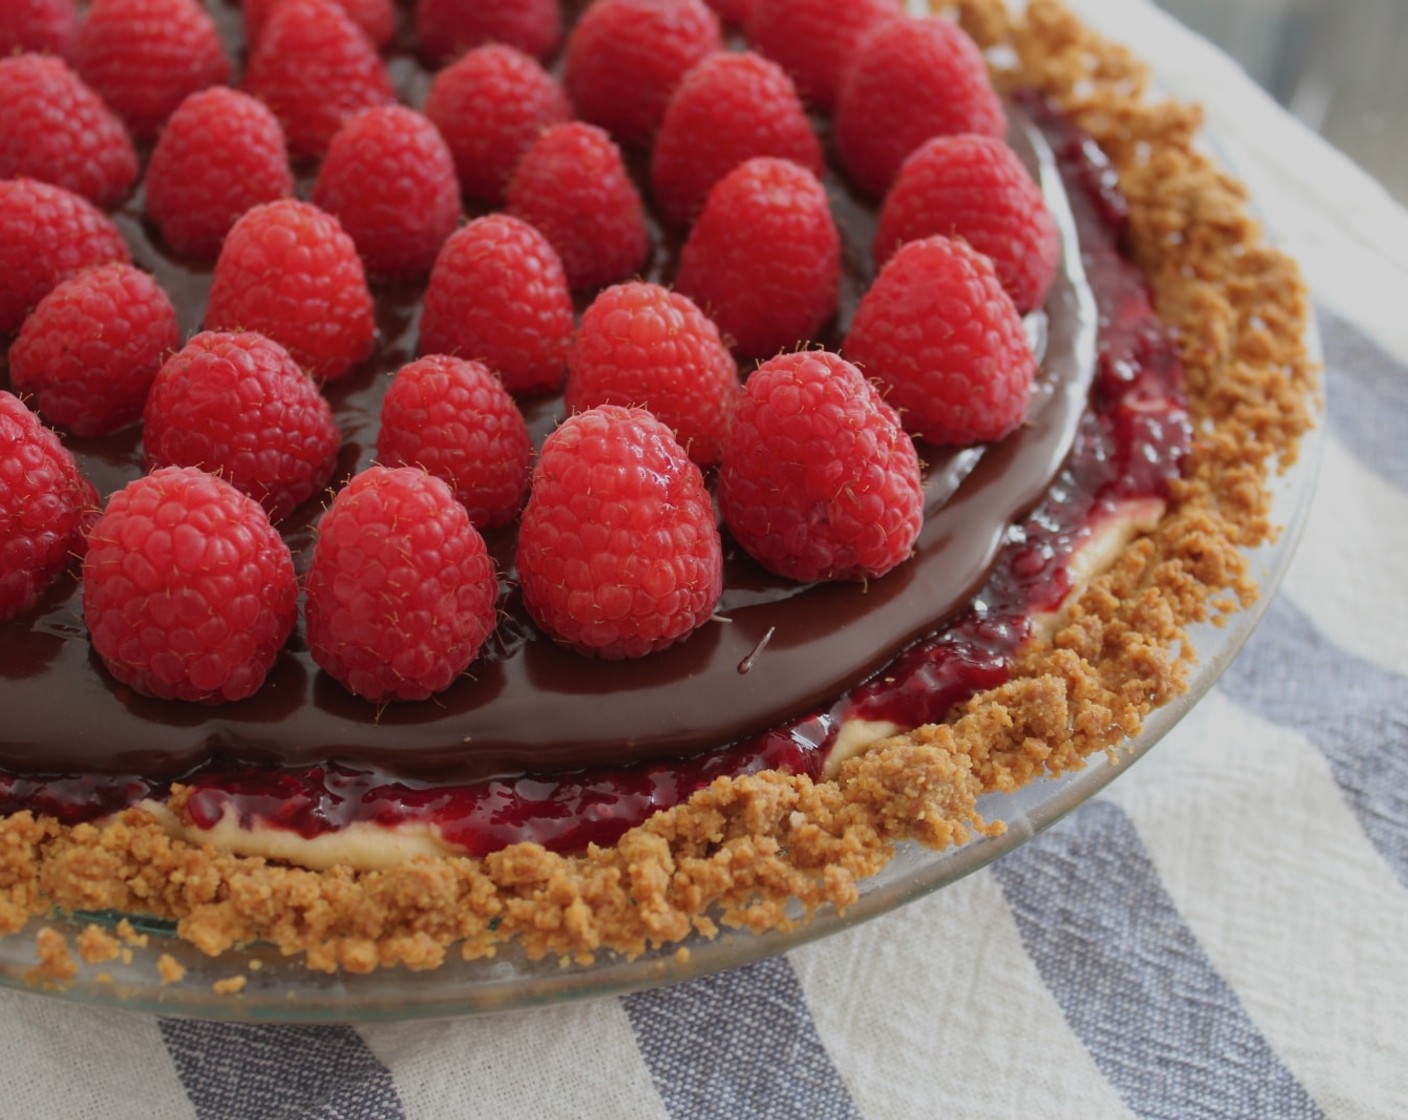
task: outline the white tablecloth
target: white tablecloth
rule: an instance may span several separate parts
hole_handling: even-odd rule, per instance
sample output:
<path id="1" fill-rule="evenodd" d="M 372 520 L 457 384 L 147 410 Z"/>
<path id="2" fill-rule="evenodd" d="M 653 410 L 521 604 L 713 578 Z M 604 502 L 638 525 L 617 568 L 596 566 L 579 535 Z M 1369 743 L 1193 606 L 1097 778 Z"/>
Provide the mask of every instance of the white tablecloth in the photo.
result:
<path id="1" fill-rule="evenodd" d="M 1318 499 L 1293 569 L 1257 633 L 1212 694 L 1145 760 L 1067 820 L 990 868 L 899 911 L 779 958 L 676 987 L 529 1012 L 447 1022 L 312 1027 L 211 1024 L 84 1008 L 39 994 L 0 990 L 0 1116 L 47 1118 L 493 1117 L 931 1117 L 935 1116 L 1398 1117 L 1408 1115 L 1408 430 L 1408 215 L 1362 173 L 1279 110 L 1225 58 L 1142 0 L 1086 0 L 1077 7 L 1156 66 L 1169 93 L 1206 104 L 1212 134 L 1310 280 L 1320 314 L 1330 403 Z"/>

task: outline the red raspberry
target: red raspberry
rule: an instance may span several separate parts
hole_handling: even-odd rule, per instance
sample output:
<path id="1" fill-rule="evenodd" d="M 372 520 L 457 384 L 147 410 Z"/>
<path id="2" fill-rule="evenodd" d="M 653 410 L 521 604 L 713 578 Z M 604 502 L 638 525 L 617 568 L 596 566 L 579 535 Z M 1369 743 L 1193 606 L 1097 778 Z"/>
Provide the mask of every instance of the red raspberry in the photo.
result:
<path id="1" fill-rule="evenodd" d="M 408 364 L 397 373 L 383 398 L 377 444 L 378 459 L 387 466 L 416 465 L 448 483 L 478 529 L 505 525 L 517 515 L 527 489 L 533 450 L 525 420 L 500 380 L 483 364 L 443 355 L 431 355 Z"/>
<path id="2" fill-rule="evenodd" d="M 880 23 L 903 15 L 901 0 L 846 0 L 845 4 L 829 0 L 765 0 L 753 6 L 745 27 L 749 45 L 780 64 L 795 81 L 800 96 L 819 108 L 830 109 L 834 104 L 843 73 L 858 43 Z"/>
<path id="3" fill-rule="evenodd" d="M 395 102 L 390 77 L 370 41 L 334 0 L 280 0 L 251 50 L 243 80 L 243 89 L 266 103 L 284 127 L 290 152 L 295 158 L 321 156 L 344 121 L 359 110 Z"/>
<path id="4" fill-rule="evenodd" d="M 885 21 L 863 39 L 850 66 L 845 70 L 836 106 L 835 133 L 840 158 L 855 185 L 878 197 L 885 193 L 906 157 L 931 136 L 969 132 L 1002 137 L 1006 126 L 1001 102 L 991 86 L 982 54 L 971 38 L 950 20 L 936 17 Z"/>
<path id="5" fill-rule="evenodd" d="M 609 130 L 622 144 L 645 146 L 658 128 L 670 96 L 684 74 L 699 60 L 723 47 L 719 20 L 702 0 L 593 0 L 569 36 L 565 54 L 564 84 L 580 117 Z"/>
<path id="6" fill-rule="evenodd" d="M 424 300 L 419 339 L 419 354 L 449 354 L 484 362 L 513 394 L 555 389 L 561 382 L 574 323 L 573 305 L 561 260 L 541 233 L 515 217 L 496 213 L 469 222 L 446 241 L 431 273 Z"/>
<path id="7" fill-rule="evenodd" d="M 75 55 L 77 72 L 126 123 L 138 139 L 151 138 L 187 96 L 198 90 L 229 81 L 231 69 L 213 19 L 193 0 L 94 0 L 79 32 Z"/>
<path id="8" fill-rule="evenodd" d="M 350 691 L 371 701 L 421 700 L 448 687 L 468 667 L 495 626 L 498 585 L 493 563 L 477 530 L 446 484 L 417 468 L 372 466 L 352 479 L 322 517 L 307 579 L 306 619 L 309 650 L 316 662 Z"/>
<path id="9" fill-rule="evenodd" d="M 216 262 L 204 325 L 209 330 L 254 330 L 281 344 L 306 371 L 317 379 L 337 379 L 370 355 L 376 338 L 372 299 L 355 245 L 335 218 L 308 202 L 284 200 L 258 206 L 246 213 L 229 232 Z"/>
<path id="10" fill-rule="evenodd" d="M 718 489 L 719 506 L 729 530 L 744 550 L 769 570 L 796 581 L 861 580 L 882 576 L 909 556 L 924 520 L 924 495 L 918 455 L 898 416 L 854 365 L 826 351 L 803 351 L 776 356 L 750 374 L 723 456 Z"/>
<path id="11" fill-rule="evenodd" d="M 403 106 L 387 106 L 364 110 L 349 118 L 332 140 L 313 189 L 313 202 L 336 217 L 352 238 L 369 272 L 394 279 L 410 280 L 422 277 L 429 271 L 442 244 L 459 223 L 461 199 L 452 155 L 435 126 L 423 115 Z"/>
<path id="12" fill-rule="evenodd" d="M 293 195 L 293 181 L 281 126 L 267 107 L 251 96 L 222 86 L 193 94 L 172 114 L 153 151 L 144 183 L 146 211 L 174 252 L 200 258 L 212 258 L 235 221 L 253 206 Z"/>
<path id="13" fill-rule="evenodd" d="M 66 58 L 71 57 L 76 42 L 79 20 L 74 0 L 8 0 L 0 12 L 0 57 L 27 51 L 42 52 Z"/>
<path id="14" fill-rule="evenodd" d="M 992 260 L 1000 280 L 1020 313 L 1041 305 L 1057 268 L 1060 251 L 1059 235 L 1038 187 L 1019 158 L 1002 139 L 972 134 L 934 137 L 911 154 L 886 197 L 874 245 L 877 264 L 883 264 L 900 244 L 936 234 L 959 238 Z"/>
<path id="15" fill-rule="evenodd" d="M 906 244 L 892 256 L 859 304 L 843 348 L 847 358 L 880 382 L 886 400 L 899 410 L 906 429 L 931 442 L 961 444 L 998 439 L 1015 428 L 1024 418 L 1036 365 L 1021 320 L 988 259 L 962 242 L 936 236 Z"/>
<path id="16" fill-rule="evenodd" d="M 585 312 L 570 354 L 565 400 L 569 413 L 605 404 L 643 406 L 667 425 L 695 462 L 705 467 L 717 461 L 740 391 L 737 365 L 721 339 L 717 327 L 687 297 L 652 283 L 635 282 L 615 286 L 601 293 Z"/>
<path id="17" fill-rule="evenodd" d="M 61 283 L 42 300 L 24 324 L 9 354 L 11 385 L 18 391 L 35 393 L 39 410 L 48 420 L 81 437 L 101 435 L 138 420 L 152 380 L 165 357 L 180 345 L 181 331 L 171 301 L 152 277 L 127 264 L 114 263 L 86 269 Z"/>
<path id="18" fill-rule="evenodd" d="M 733 337 L 735 351 L 750 356 L 765 356 L 814 338 L 836 310 L 840 277 L 840 239 L 822 184 L 806 169 L 783 159 L 759 158 L 740 164 L 714 187 L 682 251 L 676 287 L 710 313 L 724 335 Z"/>
<path id="19" fill-rule="evenodd" d="M 98 502 L 97 492 L 80 472 L 72 455 L 30 409 L 14 395 L 0 389 L 0 622 L 13 617 L 30 608 L 68 565 L 70 559 L 82 549 L 82 535 Z"/>
<path id="20" fill-rule="evenodd" d="M 171 467 L 140 478 L 113 495 L 91 532 L 83 569 L 83 609 L 93 647 L 114 677 L 143 695 L 213 704 L 244 699 L 258 690 L 296 623 L 298 590 L 290 551 L 257 503 L 221 479 L 194 468 Z"/>
<path id="21" fill-rule="evenodd" d="M 138 176 L 137 155 L 124 125 L 62 60 L 31 53 L 0 59 L 0 104 L 6 108 L 0 118 L 0 178 L 28 177 L 61 186 L 103 207 L 112 207 L 122 200 Z"/>
<path id="22" fill-rule="evenodd" d="M 715 54 L 699 63 L 685 77 L 669 102 L 651 157 L 652 194 L 670 221 L 683 226 L 694 220 L 714 184 L 745 160 L 763 155 L 791 160 L 820 177 L 824 170 L 821 146 L 809 123 L 791 80 L 777 64 L 751 52 Z"/>
<path id="23" fill-rule="evenodd" d="M 434 62 L 445 62 L 465 51 L 495 42 L 507 45 L 546 61 L 555 51 L 561 34 L 561 17 L 558 0 L 418 0 L 415 15 L 416 33 L 424 53 Z"/>
<path id="24" fill-rule="evenodd" d="M 27 179 L 0 180 L 0 336 L 17 329 L 30 310 L 61 281 L 87 266 L 115 261 L 130 262 L 130 253 L 117 226 L 91 203 L 63 188 Z"/>
<path id="25" fill-rule="evenodd" d="M 437 126 L 453 153 L 461 189 L 466 197 L 491 205 L 500 205 L 515 165 L 542 130 L 570 119 L 573 111 L 561 86 L 531 57 L 513 48 L 496 44 L 475 49 L 435 76 L 424 106 L 425 115 Z"/>
<path id="26" fill-rule="evenodd" d="M 395 12 L 393 0 L 334 0 L 379 50 L 390 42 L 395 31 Z M 246 42 L 254 43 L 260 35 L 272 10 L 282 0 L 241 0 Z"/>
<path id="27" fill-rule="evenodd" d="M 516 558 L 524 604 L 537 624 L 562 645 L 609 660 L 643 656 L 681 640 L 711 617 L 722 590 L 722 548 L 712 504 L 699 470 L 660 421 L 644 410 L 607 405 L 568 418 L 543 444 L 521 525 Z"/>
<path id="28" fill-rule="evenodd" d="M 627 171 L 621 152 L 605 131 L 577 121 L 554 126 L 543 133 L 521 158 L 507 190 L 508 210 L 541 231 L 559 254 L 571 288 L 594 290 L 638 272 L 651 248 L 642 199 Z"/>
<path id="29" fill-rule="evenodd" d="M 284 348 L 255 332 L 231 334 L 209 331 L 198 334 L 162 365 L 153 382 L 145 405 L 143 439 L 146 470 L 172 465 L 198 467 L 218 475 L 260 503 L 274 521 L 284 517 L 327 485 L 336 463 L 341 438 L 327 401 Z"/>

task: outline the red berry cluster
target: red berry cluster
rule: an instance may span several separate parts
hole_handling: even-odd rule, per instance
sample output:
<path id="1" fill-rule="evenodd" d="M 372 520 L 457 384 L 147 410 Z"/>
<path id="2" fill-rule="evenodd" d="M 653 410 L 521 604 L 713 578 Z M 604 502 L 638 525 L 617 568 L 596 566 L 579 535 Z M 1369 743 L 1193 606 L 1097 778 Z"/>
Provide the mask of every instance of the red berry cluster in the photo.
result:
<path id="1" fill-rule="evenodd" d="M 1005 121 L 976 47 L 947 19 L 905 19 L 896 0 L 837 5 L 820 0 L 594 0 L 567 31 L 557 0 L 420 0 L 411 15 L 388 0 L 244 0 L 246 56 L 234 90 L 230 56 L 199 0 L 93 0 L 82 20 L 68 0 L 23 0 L 0 13 L 0 101 L 0 335 L 9 335 L 9 393 L 0 393 L 0 461 L 8 473 L 0 513 L 0 619 L 30 608 L 84 544 L 83 602 L 95 649 L 115 678 L 146 695 L 215 703 L 255 692 L 298 621 L 299 579 L 276 525 L 333 487 L 303 581 L 306 643 L 317 664 L 351 691 L 375 702 L 424 698 L 451 685 L 492 638 L 501 594 L 521 595 L 527 613 L 552 640 L 600 658 L 640 657 L 683 639 L 712 618 L 721 594 L 725 532 L 763 567 L 794 581 L 876 579 L 907 559 L 925 514 L 916 437 L 958 443 L 999 438 L 1022 420 L 1035 366 L 1018 313 L 1041 305 L 1057 264 L 1058 238 L 1029 173 L 1000 140 Z M 407 353 L 384 393 L 373 465 L 351 474 L 327 382 L 370 377 L 379 337 L 373 287 L 419 303 L 418 359 Z M 140 168 L 134 140 L 152 145 L 139 198 L 168 255 L 214 266 L 199 333 L 183 342 L 175 308 L 104 212 L 133 196 Z M 834 174 L 884 202 L 874 252 L 880 268 L 843 338 L 837 321 L 846 253 L 833 212 Z M 42 417 L 81 439 L 141 422 L 146 475 L 110 496 L 105 509 Z M 399 28 L 437 68 L 420 112 L 398 101 L 384 51 L 402 51 Z M 522 407 L 561 388 L 568 413 L 535 454 Z M 516 587 L 504 592 L 484 538 L 517 521 Z M 810 110 L 831 114 L 839 169 L 829 172 Z M 724 24 L 744 29 L 747 49 L 725 48 Z M 295 198 L 295 168 L 309 173 L 311 202 Z M 742 379 L 738 359 L 765 359 Z"/>

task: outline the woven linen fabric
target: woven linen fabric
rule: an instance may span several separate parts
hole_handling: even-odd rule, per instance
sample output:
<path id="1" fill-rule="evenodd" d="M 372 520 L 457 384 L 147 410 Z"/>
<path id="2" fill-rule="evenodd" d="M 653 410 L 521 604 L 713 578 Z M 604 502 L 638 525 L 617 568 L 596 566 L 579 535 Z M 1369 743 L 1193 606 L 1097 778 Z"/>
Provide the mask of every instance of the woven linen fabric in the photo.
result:
<path id="1" fill-rule="evenodd" d="M 1164 91 L 1206 105 L 1212 145 L 1250 189 L 1270 228 L 1301 262 L 1316 298 L 1328 397 L 1318 495 L 1293 567 L 1259 629 L 1213 690 L 1148 757 L 1064 821 L 985 870 L 876 920 L 745 968 L 633 995 L 470 1019 L 352 1026 L 229 1025 L 91 1009 L 32 993 L 0 990 L 0 1117 L 243 1120 L 313 1117 L 444 1119 L 464 1117 L 861 1118 L 917 1117 L 1392 1118 L 1408 1114 L 1408 563 L 1408 215 L 1357 169 L 1279 110 L 1225 58 L 1142 0 L 1083 0 L 1082 13 L 1155 64 Z"/>

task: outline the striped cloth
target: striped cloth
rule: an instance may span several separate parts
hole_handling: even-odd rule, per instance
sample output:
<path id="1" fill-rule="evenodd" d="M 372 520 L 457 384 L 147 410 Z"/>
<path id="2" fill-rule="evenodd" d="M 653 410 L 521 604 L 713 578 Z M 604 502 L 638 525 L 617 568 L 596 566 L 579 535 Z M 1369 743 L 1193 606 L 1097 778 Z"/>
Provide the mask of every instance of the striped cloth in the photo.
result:
<path id="1" fill-rule="evenodd" d="M 1309 276 L 1320 312 L 1330 402 L 1318 501 L 1283 592 L 1222 682 L 1148 758 L 1059 825 L 984 871 L 886 916 L 779 957 L 702 980 L 619 998 L 463 1021 L 315 1027 L 212 1024 L 85 1009 L 30 993 L 0 992 L 0 1117 L 392 1118 L 513 1117 L 1016 1117 L 1404 1117 L 1408 1112 L 1408 577 L 1408 314 L 1408 217 L 1362 174 L 1275 108 L 1225 59 L 1141 0 L 1087 0 L 1086 14 L 1159 65 L 1168 91 L 1207 103 L 1215 140 Z"/>

